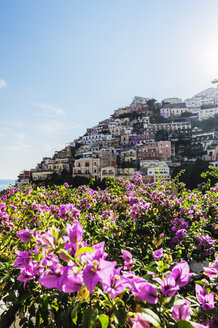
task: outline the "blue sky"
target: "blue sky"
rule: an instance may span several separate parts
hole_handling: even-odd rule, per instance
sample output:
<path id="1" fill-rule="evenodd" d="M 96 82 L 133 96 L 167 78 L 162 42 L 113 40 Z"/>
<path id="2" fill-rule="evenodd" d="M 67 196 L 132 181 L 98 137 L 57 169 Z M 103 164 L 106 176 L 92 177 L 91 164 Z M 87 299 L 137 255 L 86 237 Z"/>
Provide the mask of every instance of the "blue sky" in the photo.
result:
<path id="1" fill-rule="evenodd" d="M 101 120 L 109 117 L 116 108 L 128 105 L 135 95 L 153 97 L 158 100 L 168 97 L 177 96 L 183 98 L 192 96 L 199 91 L 211 86 L 210 81 L 218 76 L 218 0 L 151 0 L 84 0 L 80 1 L 68 0 L 1 0 L 0 6 L 0 178 L 15 178 L 21 170 L 33 168 L 45 156 L 51 156 L 55 150 L 63 148 L 65 144 L 85 133 L 86 128 L 93 126 Z"/>

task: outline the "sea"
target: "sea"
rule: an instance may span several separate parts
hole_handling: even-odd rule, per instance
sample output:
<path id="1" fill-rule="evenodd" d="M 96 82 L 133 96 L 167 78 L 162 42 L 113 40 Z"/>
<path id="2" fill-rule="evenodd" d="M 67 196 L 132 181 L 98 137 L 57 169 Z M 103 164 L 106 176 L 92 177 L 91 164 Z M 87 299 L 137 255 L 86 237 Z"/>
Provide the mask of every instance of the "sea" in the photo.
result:
<path id="1" fill-rule="evenodd" d="M 14 185 L 15 184 L 15 180 L 9 179 L 0 179 L 0 192 L 3 190 L 7 189 L 10 185 Z"/>

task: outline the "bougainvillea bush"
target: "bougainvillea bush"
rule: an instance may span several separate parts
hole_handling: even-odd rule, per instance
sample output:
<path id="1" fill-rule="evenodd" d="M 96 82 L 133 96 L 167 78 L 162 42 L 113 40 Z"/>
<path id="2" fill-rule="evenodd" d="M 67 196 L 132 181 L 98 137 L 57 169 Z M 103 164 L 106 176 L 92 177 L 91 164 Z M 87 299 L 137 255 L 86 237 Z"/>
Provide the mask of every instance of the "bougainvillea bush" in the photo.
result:
<path id="1" fill-rule="evenodd" d="M 140 175 L 136 172 L 132 182 L 120 179 L 109 180 L 106 190 L 94 190 L 86 185 L 75 189 L 66 184 L 51 188 L 26 186 L 8 189 L 0 199 L 0 297 L 6 308 L 0 318 L 0 327 L 8 327 L 16 319 L 21 327 L 127 327 L 140 328 L 144 327 L 213 328 L 218 327 L 218 315 L 216 311 L 218 268 L 218 259 L 216 255 L 217 235 L 217 202 L 218 186 L 203 191 L 186 189 L 184 184 L 175 181 L 144 184 Z"/>

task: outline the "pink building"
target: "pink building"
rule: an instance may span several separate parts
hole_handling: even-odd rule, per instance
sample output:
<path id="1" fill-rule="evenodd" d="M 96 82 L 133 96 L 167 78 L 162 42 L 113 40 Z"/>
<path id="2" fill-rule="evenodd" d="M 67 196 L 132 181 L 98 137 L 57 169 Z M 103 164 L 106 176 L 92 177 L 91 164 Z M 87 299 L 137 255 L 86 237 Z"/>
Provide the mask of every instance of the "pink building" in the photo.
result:
<path id="1" fill-rule="evenodd" d="M 141 161 L 142 160 L 158 160 L 159 158 L 159 151 L 156 142 L 149 142 L 144 145 L 137 148 L 137 159 Z"/>
<path id="2" fill-rule="evenodd" d="M 160 159 L 167 160 L 171 158 L 171 141 L 159 141 L 157 147 L 158 147 L 159 155 Z"/>

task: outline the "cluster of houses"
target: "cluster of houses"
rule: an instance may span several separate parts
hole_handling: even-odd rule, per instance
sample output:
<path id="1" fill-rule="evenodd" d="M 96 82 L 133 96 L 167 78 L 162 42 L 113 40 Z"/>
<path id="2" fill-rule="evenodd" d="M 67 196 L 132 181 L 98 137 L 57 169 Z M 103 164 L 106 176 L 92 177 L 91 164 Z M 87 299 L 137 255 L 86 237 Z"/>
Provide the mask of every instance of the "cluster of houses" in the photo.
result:
<path id="1" fill-rule="evenodd" d="M 111 117 L 88 129 L 85 134 L 67 145 L 63 150 L 55 152 L 53 158 L 45 157 L 33 170 L 21 172 L 18 178 L 18 182 L 29 181 L 43 181 L 54 173 L 71 175 L 72 177 L 81 176 L 89 178 L 103 179 L 109 177 L 119 177 L 127 179 L 131 179 L 133 173 L 137 171 L 141 173 L 145 182 L 152 182 L 158 179 L 169 180 L 174 168 L 180 166 L 183 161 L 193 161 L 200 157 L 218 168 L 218 132 L 212 131 L 205 133 L 201 129 L 194 127 L 190 121 L 190 117 L 200 120 L 212 117 L 218 114 L 218 88 L 211 88 L 216 90 L 211 97 L 211 91 L 209 93 L 207 104 L 205 92 L 183 102 L 180 98 L 168 98 L 159 103 L 150 98 L 135 97 L 129 106 L 115 110 Z M 186 154 L 187 145 L 195 150 L 194 155 Z"/>

